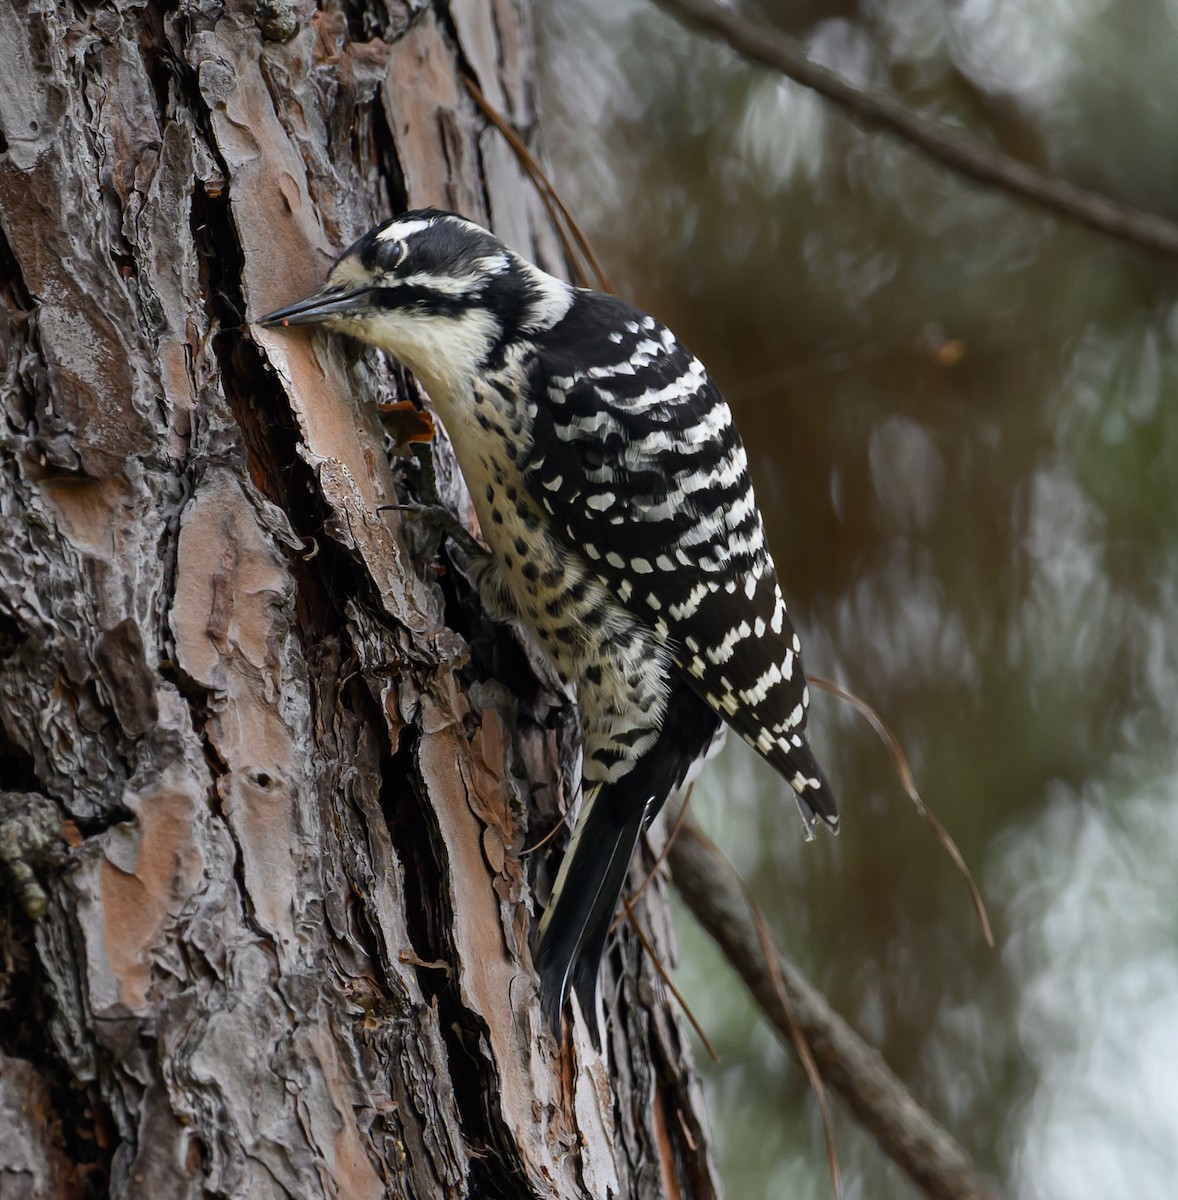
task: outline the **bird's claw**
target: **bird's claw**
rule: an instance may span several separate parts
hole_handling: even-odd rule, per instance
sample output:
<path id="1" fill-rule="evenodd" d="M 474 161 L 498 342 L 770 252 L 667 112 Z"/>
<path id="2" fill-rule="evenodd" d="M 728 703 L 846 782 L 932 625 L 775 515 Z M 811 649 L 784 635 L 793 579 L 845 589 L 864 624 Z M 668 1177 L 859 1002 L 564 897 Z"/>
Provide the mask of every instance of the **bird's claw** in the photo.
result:
<path id="1" fill-rule="evenodd" d="M 485 555 L 487 551 L 452 512 L 442 504 L 396 503 L 379 506 L 381 511 L 388 510 L 396 511 L 425 532 L 434 536 L 439 544 L 444 539 L 450 539 L 465 555 L 475 558 Z"/>

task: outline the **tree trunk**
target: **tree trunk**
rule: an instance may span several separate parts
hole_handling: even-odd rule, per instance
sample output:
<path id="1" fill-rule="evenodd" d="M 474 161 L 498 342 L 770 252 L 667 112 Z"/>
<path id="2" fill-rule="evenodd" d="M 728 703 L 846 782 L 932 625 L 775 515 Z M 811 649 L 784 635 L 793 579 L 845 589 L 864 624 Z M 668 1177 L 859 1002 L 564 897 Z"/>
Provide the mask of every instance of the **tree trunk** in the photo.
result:
<path id="1" fill-rule="evenodd" d="M 529 927 L 559 855 L 520 853 L 554 827 L 577 773 L 571 708 L 506 633 L 486 623 L 463 580 L 381 505 L 432 492 L 461 501 L 461 484 L 446 450 L 389 460 L 403 427 L 382 428 L 376 403 L 412 394 L 385 360 L 328 339 L 262 334 L 244 320 L 314 288 L 337 250 L 390 211 L 430 204 L 462 210 L 553 271 L 564 263 L 545 211 L 502 136 L 482 118 L 462 83 L 465 72 L 531 144 L 537 141 L 527 0 L 464 0 L 447 6 L 356 0 L 315 12 L 306 0 L 186 0 L 173 4 L 0 1 L 0 400 L 0 849 L 11 874 L 0 930 L 0 1196 L 165 1196 L 710 1197 L 718 1194 L 689 1050 L 653 968 L 624 929 L 607 965 L 608 1047 L 599 1057 L 579 1021 L 563 1054 L 543 1027 L 528 950 Z M 641 919 L 668 946 L 661 886 L 644 892 Z"/>

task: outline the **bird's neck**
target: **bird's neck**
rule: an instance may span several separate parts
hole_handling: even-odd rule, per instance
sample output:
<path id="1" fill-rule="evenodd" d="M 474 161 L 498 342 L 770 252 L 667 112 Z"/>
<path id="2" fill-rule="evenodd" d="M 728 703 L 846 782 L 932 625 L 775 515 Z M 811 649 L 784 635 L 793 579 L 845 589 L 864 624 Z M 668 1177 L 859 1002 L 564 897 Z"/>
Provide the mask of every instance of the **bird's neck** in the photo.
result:
<path id="1" fill-rule="evenodd" d="M 388 331 L 380 340 L 382 347 L 412 371 L 439 406 L 449 406 L 470 393 L 482 367 L 500 335 L 500 325 L 491 312 L 483 308 L 472 308 L 459 315 L 416 315 L 390 324 Z"/>

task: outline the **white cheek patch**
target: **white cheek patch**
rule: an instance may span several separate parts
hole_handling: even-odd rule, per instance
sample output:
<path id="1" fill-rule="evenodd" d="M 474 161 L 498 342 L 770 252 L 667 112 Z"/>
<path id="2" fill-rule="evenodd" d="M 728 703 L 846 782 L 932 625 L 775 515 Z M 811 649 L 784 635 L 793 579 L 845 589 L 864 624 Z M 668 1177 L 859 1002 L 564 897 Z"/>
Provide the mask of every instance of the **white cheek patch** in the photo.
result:
<path id="1" fill-rule="evenodd" d="M 415 373 L 436 402 L 459 401 L 473 386 L 472 377 L 501 330 L 490 311 L 474 307 L 457 316 L 410 314 L 394 309 L 364 317 L 364 338 L 390 353 Z"/>

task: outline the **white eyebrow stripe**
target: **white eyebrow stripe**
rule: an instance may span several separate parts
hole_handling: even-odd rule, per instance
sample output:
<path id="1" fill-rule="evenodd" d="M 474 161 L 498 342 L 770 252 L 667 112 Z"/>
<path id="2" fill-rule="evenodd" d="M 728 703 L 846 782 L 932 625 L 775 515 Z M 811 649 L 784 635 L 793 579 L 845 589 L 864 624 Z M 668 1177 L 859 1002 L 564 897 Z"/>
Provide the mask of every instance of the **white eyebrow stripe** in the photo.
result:
<path id="1" fill-rule="evenodd" d="M 417 220 L 397 222 L 393 223 L 376 235 L 376 240 L 382 241 L 403 239 L 423 230 L 430 228 L 434 222 L 430 219 L 417 219 Z"/>
<path id="2" fill-rule="evenodd" d="M 474 286 L 481 282 L 482 278 L 477 272 L 471 272 L 460 277 L 455 276 L 431 274 L 427 272 L 418 272 L 411 275 L 403 276 L 390 280 L 387 286 L 395 288 L 416 286 L 445 295 L 461 296 L 470 292 Z"/>

